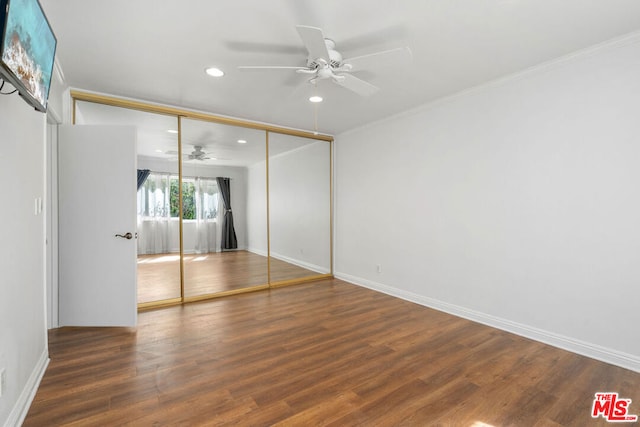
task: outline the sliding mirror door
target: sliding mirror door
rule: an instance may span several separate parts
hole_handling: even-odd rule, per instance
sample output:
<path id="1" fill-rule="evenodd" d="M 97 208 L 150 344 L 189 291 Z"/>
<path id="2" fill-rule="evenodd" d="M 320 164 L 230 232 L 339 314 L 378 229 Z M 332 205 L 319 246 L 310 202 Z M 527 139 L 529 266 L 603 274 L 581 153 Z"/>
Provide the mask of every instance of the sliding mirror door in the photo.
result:
<path id="1" fill-rule="evenodd" d="M 177 117 L 146 112 L 84 101 L 76 101 L 75 123 L 81 125 L 124 125 L 136 127 L 138 180 L 137 203 L 137 290 L 139 304 L 154 303 L 161 301 L 179 301 L 181 297 L 180 264 L 180 250 L 178 206 L 178 121 Z M 100 159 L 87 159 L 87 161 L 100 161 Z"/>
<path id="2" fill-rule="evenodd" d="M 181 117 L 183 218 L 182 223 L 183 246 L 184 300 L 202 299 L 211 296 L 268 287 L 266 207 L 266 135 L 265 131 Z"/>
<path id="3" fill-rule="evenodd" d="M 269 132 L 268 144 L 269 156 L 269 209 L 270 279 L 272 285 L 286 284 L 287 282 L 332 273 L 331 256 L 331 146 L 329 142 Z"/>
<path id="4" fill-rule="evenodd" d="M 80 125 L 132 126 L 136 128 L 138 181 L 137 186 L 137 263 L 138 307 L 143 309 L 298 283 L 332 275 L 331 166 L 331 143 L 328 138 L 284 129 L 175 109 L 73 92 L 74 100 L 74 123 Z"/>

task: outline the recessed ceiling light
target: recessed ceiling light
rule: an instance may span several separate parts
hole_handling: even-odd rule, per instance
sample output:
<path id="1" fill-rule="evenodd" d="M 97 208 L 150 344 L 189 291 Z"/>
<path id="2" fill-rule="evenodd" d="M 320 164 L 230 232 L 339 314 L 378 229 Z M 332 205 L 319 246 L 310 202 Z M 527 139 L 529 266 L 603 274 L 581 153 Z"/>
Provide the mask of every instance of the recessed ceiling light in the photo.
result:
<path id="1" fill-rule="evenodd" d="M 215 77 L 220 77 L 224 76 L 224 72 L 221 70 L 215 67 L 212 67 L 208 68 L 204 71 L 209 75 Z"/>
<path id="2" fill-rule="evenodd" d="M 178 131 L 173 129 L 169 129 L 168 131 L 167 129 L 167 132 L 173 134 L 177 134 L 178 132 Z"/>
<path id="3" fill-rule="evenodd" d="M 323 101 L 323 98 L 321 96 L 317 96 L 311 96 L 309 99 L 310 102 L 315 103 L 319 103 Z"/>
<path id="4" fill-rule="evenodd" d="M 158 149 L 156 149 L 155 152 L 160 153 L 164 153 L 162 150 Z"/>
<path id="5" fill-rule="evenodd" d="M 243 139 L 240 139 L 236 141 L 240 144 L 244 144 L 248 142 L 247 141 Z"/>

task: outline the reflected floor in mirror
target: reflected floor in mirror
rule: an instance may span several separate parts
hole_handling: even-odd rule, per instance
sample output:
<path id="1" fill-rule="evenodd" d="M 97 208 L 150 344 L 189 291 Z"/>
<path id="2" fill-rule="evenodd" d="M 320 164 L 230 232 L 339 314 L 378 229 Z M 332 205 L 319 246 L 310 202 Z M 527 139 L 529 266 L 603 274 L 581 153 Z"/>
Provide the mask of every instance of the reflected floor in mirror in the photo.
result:
<path id="1" fill-rule="evenodd" d="M 212 294 L 267 284 L 268 280 L 267 265 L 267 257 L 246 251 L 231 251 L 227 252 L 200 254 L 189 254 L 184 256 L 185 282 L 185 297 Z M 180 297 L 180 258 L 178 254 L 158 254 L 154 255 L 138 255 L 138 303 L 151 302 Z M 271 258 L 271 275 L 279 281 L 289 280 L 317 275 L 318 273 L 283 261 Z"/>

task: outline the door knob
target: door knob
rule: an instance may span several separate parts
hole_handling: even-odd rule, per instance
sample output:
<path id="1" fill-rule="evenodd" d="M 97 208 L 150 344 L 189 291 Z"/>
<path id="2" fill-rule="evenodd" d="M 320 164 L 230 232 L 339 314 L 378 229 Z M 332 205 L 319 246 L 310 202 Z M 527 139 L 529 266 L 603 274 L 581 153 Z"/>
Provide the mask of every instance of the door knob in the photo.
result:
<path id="1" fill-rule="evenodd" d="M 123 235 L 119 234 L 116 234 L 115 237 L 119 237 L 127 239 L 132 239 L 133 237 L 132 233 L 128 232 L 127 233 Z"/>

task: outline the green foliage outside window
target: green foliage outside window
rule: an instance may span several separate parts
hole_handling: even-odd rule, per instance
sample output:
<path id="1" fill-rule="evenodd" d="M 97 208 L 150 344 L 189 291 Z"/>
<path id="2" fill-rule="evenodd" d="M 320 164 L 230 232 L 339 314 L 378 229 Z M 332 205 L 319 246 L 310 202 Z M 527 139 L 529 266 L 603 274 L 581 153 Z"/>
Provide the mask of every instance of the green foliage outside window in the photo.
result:
<path id="1" fill-rule="evenodd" d="M 196 219 L 195 192 L 195 186 L 193 182 L 187 182 L 183 181 L 183 219 Z M 170 213 L 171 217 L 179 217 L 179 190 L 178 192 L 179 185 L 177 179 L 171 179 L 170 186 Z"/>

